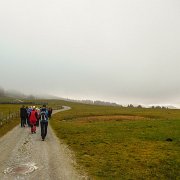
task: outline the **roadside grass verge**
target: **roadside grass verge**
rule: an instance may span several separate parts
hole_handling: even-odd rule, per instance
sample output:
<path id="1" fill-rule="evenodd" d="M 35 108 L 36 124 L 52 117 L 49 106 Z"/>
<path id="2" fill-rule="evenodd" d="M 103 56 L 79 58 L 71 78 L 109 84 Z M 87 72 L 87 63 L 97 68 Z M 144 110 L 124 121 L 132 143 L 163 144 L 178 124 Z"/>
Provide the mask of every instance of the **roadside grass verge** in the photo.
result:
<path id="1" fill-rule="evenodd" d="M 9 115 L 10 113 L 17 112 L 21 106 L 22 105 L 12 104 L 0 104 L 0 120 L 1 122 L 1 118 L 2 118 Z M 7 123 L 3 123 L 0 127 L 0 137 L 1 137 L 11 130 L 12 129 L 17 125 L 20 123 L 20 118 L 15 118 L 8 120 Z"/>
<path id="2" fill-rule="evenodd" d="M 1 137 L 11 130 L 16 126 L 19 124 L 20 124 L 20 119 L 19 118 L 15 118 L 15 119 L 10 120 L 8 123 L 4 124 L 1 126 L 0 127 L 0 137 Z"/>
<path id="3" fill-rule="evenodd" d="M 180 166 L 180 110 L 174 110 L 134 109 L 128 108 L 106 107 L 75 104 L 71 104 L 72 110 L 56 114 L 55 114 L 50 122 L 58 137 L 68 144 L 71 149 L 75 152 L 78 164 L 84 167 L 91 178 L 95 179 L 178 179 L 180 176 L 179 172 Z M 167 138 L 171 138 L 173 142 L 166 141 Z"/>

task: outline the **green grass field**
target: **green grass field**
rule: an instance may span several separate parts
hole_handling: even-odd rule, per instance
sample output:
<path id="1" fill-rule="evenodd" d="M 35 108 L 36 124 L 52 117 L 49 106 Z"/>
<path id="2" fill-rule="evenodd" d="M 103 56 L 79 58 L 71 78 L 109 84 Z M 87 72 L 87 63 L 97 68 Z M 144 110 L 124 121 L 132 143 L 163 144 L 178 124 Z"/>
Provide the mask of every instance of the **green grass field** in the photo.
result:
<path id="1" fill-rule="evenodd" d="M 20 124 L 20 119 L 18 118 L 14 118 L 14 119 L 7 123 L 2 125 L 1 127 L 0 125 L 0 137 L 1 137 L 11 130 L 16 126 L 19 124 Z"/>
<path id="2" fill-rule="evenodd" d="M 87 105 L 71 103 L 65 103 L 73 108 L 71 110 L 54 115 L 51 124 L 55 131 L 58 137 L 68 144 L 71 149 L 75 152 L 78 164 L 84 168 L 92 179 L 180 179 L 179 169 L 180 171 L 180 110 L 154 109 L 128 108 L 111 107 Z M 167 138 L 171 138 L 172 142 L 166 140 Z"/>

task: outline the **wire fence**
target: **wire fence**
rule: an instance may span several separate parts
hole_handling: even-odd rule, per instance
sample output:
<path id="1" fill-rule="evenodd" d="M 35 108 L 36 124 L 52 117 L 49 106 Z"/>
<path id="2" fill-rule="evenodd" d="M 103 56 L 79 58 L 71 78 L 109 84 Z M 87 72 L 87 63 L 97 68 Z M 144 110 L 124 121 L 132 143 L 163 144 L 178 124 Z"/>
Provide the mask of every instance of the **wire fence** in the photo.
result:
<path id="1" fill-rule="evenodd" d="M 15 111 L 13 112 L 9 111 L 8 113 L 0 112 L 0 126 L 2 126 L 2 125 L 7 123 L 12 120 L 16 118 L 19 118 L 20 116 L 19 111 Z"/>

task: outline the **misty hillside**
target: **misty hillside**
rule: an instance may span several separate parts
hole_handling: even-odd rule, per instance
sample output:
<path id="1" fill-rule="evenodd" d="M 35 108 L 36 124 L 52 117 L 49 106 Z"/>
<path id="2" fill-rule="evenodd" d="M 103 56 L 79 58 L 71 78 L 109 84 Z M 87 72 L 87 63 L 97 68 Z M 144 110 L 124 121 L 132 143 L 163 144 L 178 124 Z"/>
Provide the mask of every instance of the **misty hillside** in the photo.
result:
<path id="1" fill-rule="evenodd" d="M 13 90 L 4 90 L 4 89 L 0 87 L 0 101 L 3 102 L 18 100 L 19 101 L 27 100 L 40 99 L 57 99 L 67 101 L 80 103 L 87 104 L 101 105 L 110 106 L 117 106 L 122 107 L 124 106 L 116 103 L 115 103 L 98 100 L 94 101 L 90 100 L 78 100 L 63 98 L 52 95 L 44 94 L 33 94 L 28 95 L 20 92 L 21 91 Z M 172 109 L 176 109 L 178 108 L 172 105 L 168 105 L 158 104 L 145 106 L 139 105 L 128 104 L 130 105 L 125 105 L 124 107 L 139 108 L 165 108 Z"/>
<path id="2" fill-rule="evenodd" d="M 59 99 L 61 98 L 52 95 L 42 94 L 35 94 L 31 95 L 33 94 L 28 95 L 20 92 L 21 91 L 13 90 L 4 90 L 4 89 L 0 87 L 0 96 L 1 100 L 6 100 L 21 99 L 23 100 L 28 99 Z"/>

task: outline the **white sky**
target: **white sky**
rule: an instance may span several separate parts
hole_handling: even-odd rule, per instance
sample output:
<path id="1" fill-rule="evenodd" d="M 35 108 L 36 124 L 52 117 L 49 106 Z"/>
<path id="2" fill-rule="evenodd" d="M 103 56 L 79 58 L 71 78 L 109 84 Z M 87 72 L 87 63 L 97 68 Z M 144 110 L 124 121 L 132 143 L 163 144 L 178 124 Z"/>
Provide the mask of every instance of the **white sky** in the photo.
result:
<path id="1" fill-rule="evenodd" d="M 180 106 L 180 0 L 76 0 L 33 0 L 29 1 L 23 0 L 6 0 L 0 2 L 0 86 L 6 89 L 13 89 L 18 90 L 24 93 L 47 93 L 56 95 L 67 98 L 101 100 L 116 102 L 123 104 L 131 103 L 138 104 L 175 104 Z"/>

